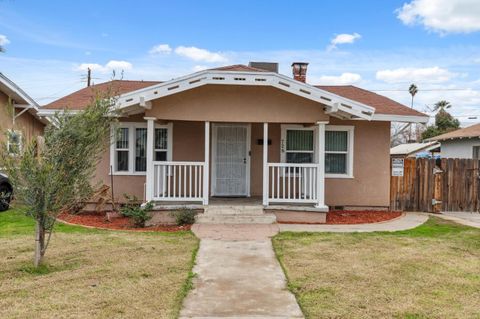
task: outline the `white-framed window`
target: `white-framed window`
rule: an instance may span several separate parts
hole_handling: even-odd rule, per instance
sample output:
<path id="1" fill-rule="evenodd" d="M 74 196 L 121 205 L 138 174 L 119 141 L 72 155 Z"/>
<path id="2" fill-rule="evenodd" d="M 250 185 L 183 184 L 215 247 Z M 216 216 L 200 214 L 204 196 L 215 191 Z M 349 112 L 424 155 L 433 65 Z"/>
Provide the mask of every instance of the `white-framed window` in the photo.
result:
<path id="1" fill-rule="evenodd" d="M 316 143 L 315 129 L 296 125 L 282 125 L 282 141 L 281 146 L 282 158 L 282 162 L 287 163 L 315 163 Z"/>
<path id="2" fill-rule="evenodd" d="M 325 178 L 353 178 L 353 156 L 354 134 L 354 126 L 332 125 L 326 125 L 325 132 Z M 315 163 L 318 161 L 317 140 L 317 127 L 313 126 L 309 127 L 305 127 L 301 125 L 282 125 L 281 136 L 281 162 L 286 163 Z"/>
<path id="3" fill-rule="evenodd" d="M 21 131 L 17 130 L 7 130 L 7 150 L 10 155 L 17 155 L 21 154 L 23 146 L 23 135 Z"/>
<path id="4" fill-rule="evenodd" d="M 352 178 L 353 176 L 353 156 L 354 134 L 354 126 L 328 125 L 327 124 L 325 134 L 325 177 Z"/>
<path id="5" fill-rule="evenodd" d="M 123 122 L 116 127 L 116 132 L 112 132 L 113 139 L 111 146 L 111 164 L 113 168 L 113 173 L 117 175 L 145 175 L 147 166 L 147 123 Z M 172 151 L 172 124 L 162 125 L 156 123 L 154 135 L 154 148 L 153 152 L 155 161 L 171 161 Z"/>

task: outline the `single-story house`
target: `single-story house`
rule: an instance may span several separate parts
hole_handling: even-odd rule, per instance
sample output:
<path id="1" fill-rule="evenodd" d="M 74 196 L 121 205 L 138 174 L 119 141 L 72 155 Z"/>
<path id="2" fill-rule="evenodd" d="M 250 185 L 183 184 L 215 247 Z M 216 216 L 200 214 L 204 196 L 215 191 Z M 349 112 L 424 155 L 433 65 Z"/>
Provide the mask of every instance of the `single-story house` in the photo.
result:
<path id="1" fill-rule="evenodd" d="M 246 65 L 234 65 L 201 71 L 164 82 L 130 81 L 113 81 L 88 87 L 46 105 L 42 111 L 45 115 L 64 108 L 81 111 L 90 102 L 96 91 L 112 87 L 119 95 L 115 107 L 121 114 L 117 131 L 112 133 L 112 143 L 96 170 L 96 178 L 109 186 L 113 174 L 115 198 L 121 199 L 124 193 L 132 194 L 144 199 L 164 204 L 195 203 L 207 206 L 213 197 L 243 197 L 257 200 L 266 207 L 281 204 L 304 206 L 308 205 L 320 211 L 328 211 L 328 206 L 369 207 L 389 207 L 390 152 L 390 122 L 427 123 L 428 116 L 378 94 L 353 86 L 323 86 L 307 84 L 307 63 L 292 63 L 293 77 L 278 74 L 278 64 L 264 63 Z"/>
<path id="2" fill-rule="evenodd" d="M 38 114 L 39 105 L 16 84 L 0 72 L 0 142 L 6 142 L 7 146 L 9 152 L 14 153 L 21 151 L 24 142 L 43 134 L 44 128 L 47 123 L 47 119 L 40 117 Z"/>
<path id="3" fill-rule="evenodd" d="M 400 158 L 405 158 L 409 157 L 412 158 L 429 156 L 433 157 L 440 154 L 440 143 L 433 141 L 428 142 L 420 143 L 408 143 L 402 144 L 395 146 L 390 149 L 390 153 L 391 157 Z"/>
<path id="4" fill-rule="evenodd" d="M 463 128 L 450 132 L 428 139 L 430 141 L 436 141 L 441 143 L 441 158 L 455 158 L 476 159 L 480 159 L 480 123 Z"/>

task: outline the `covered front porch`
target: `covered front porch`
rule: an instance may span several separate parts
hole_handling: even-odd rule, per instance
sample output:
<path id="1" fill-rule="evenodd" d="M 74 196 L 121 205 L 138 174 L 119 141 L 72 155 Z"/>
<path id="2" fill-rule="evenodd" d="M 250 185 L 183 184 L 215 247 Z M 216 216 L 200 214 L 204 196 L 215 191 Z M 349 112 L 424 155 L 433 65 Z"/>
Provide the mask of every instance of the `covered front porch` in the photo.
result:
<path id="1" fill-rule="evenodd" d="M 155 201 L 160 208 L 193 207 L 222 204 L 229 205 L 260 205 L 268 209 L 288 208 L 294 206 L 303 210 L 322 211 L 329 210 L 324 201 L 325 169 L 325 132 L 326 122 L 296 125 L 269 123 L 188 122 L 168 124 L 173 126 L 166 143 L 170 143 L 170 155 L 165 156 L 159 160 L 156 128 L 160 123 L 167 123 L 154 117 L 146 117 L 146 166 L 145 197 L 146 201 Z M 303 143 L 312 143 L 312 150 L 298 150 L 296 154 L 287 155 L 286 134 L 288 127 L 296 127 L 299 132 L 304 130 L 311 133 Z M 285 156 L 303 160 L 309 163 L 288 163 Z"/>

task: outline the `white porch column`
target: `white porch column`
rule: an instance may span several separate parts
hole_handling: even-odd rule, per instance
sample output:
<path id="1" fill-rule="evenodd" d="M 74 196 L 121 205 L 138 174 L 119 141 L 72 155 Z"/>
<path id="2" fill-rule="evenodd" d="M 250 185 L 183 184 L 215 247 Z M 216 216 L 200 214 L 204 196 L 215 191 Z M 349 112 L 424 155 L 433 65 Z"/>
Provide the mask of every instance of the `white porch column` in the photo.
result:
<path id="1" fill-rule="evenodd" d="M 263 204 L 264 206 L 268 206 L 269 189 L 269 183 L 268 158 L 268 123 L 264 123 L 263 128 Z"/>
<path id="2" fill-rule="evenodd" d="M 146 187 L 145 196 L 147 202 L 153 200 L 154 194 L 154 167 L 153 162 L 154 138 L 155 122 L 156 118 L 152 117 L 144 117 L 145 120 L 147 120 L 147 134 L 146 157 Z"/>
<path id="3" fill-rule="evenodd" d="M 204 165 L 203 186 L 203 205 L 208 205 L 209 201 L 209 188 L 210 182 L 209 184 L 210 175 L 209 171 L 210 155 L 210 122 L 206 121 L 205 124 L 205 161 Z"/>
<path id="4" fill-rule="evenodd" d="M 322 209 L 328 210 L 328 208 L 325 204 L 325 127 L 328 122 L 318 122 L 317 139 L 318 158 L 317 159 L 317 182 L 316 180 L 317 186 L 317 200 L 316 207 Z"/>

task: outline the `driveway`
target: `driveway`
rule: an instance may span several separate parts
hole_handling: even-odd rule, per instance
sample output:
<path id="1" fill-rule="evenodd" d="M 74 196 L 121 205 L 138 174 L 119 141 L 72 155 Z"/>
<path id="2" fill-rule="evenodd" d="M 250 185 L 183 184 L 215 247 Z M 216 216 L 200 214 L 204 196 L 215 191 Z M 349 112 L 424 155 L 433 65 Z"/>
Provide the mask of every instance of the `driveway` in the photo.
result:
<path id="1" fill-rule="evenodd" d="M 434 214 L 434 216 L 436 216 L 449 220 L 454 221 L 461 224 L 473 227 L 480 228 L 480 213 L 478 212 L 442 212 L 442 214 Z"/>

